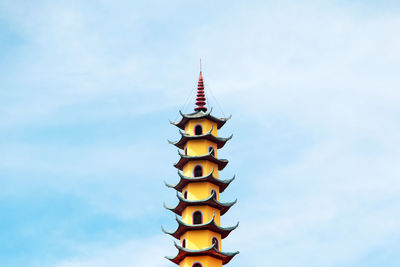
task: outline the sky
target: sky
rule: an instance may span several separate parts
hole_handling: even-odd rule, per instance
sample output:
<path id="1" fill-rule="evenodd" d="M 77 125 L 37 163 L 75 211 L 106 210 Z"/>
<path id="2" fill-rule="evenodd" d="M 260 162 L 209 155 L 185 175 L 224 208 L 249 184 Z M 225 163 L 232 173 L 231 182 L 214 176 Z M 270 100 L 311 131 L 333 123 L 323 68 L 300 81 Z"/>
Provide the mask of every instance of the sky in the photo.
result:
<path id="1" fill-rule="evenodd" d="M 222 226 L 240 225 L 222 244 L 224 251 L 241 251 L 228 266 L 281 267 L 350 267 L 400 266 L 400 84 L 400 5 L 398 1 L 174 1 L 104 1 L 22 1 L 0 0 L 0 261 L 2 267 L 126 267 L 130 266 L 165 267 L 175 266 L 163 257 L 176 255 L 172 237 L 161 233 L 161 225 L 170 230 L 176 229 L 174 215 L 163 208 L 163 202 L 170 206 L 177 203 L 175 192 L 163 185 L 179 181 L 174 164 L 178 159 L 177 150 L 166 141 L 179 139 L 178 129 L 168 123 L 179 118 L 179 111 L 193 112 L 194 96 L 201 57 L 209 107 L 214 107 L 213 115 L 233 117 L 220 132 L 220 136 L 235 135 L 218 154 L 231 161 L 220 176 L 227 179 L 236 174 L 236 179 L 221 196 L 221 201 L 228 202 L 238 198 L 238 202 L 222 219 Z"/>

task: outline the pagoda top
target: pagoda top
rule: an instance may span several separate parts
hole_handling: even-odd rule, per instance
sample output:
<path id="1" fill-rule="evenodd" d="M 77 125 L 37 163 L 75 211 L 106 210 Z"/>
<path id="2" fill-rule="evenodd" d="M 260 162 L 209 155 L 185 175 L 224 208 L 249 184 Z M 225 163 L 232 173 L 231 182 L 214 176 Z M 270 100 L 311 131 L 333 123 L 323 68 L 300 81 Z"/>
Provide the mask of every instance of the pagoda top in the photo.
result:
<path id="1" fill-rule="evenodd" d="M 211 115 L 212 109 L 211 107 L 208 112 L 204 111 L 201 110 L 193 113 L 187 114 L 185 114 L 180 111 L 179 111 L 181 116 L 182 116 L 181 120 L 177 122 L 174 122 L 170 121 L 170 123 L 174 125 L 183 130 L 184 130 L 186 124 L 189 120 L 198 119 L 202 119 L 204 118 L 214 122 L 217 123 L 217 128 L 220 129 L 232 116 L 227 117 L 229 118 L 218 118 Z"/>
<path id="2" fill-rule="evenodd" d="M 204 88 L 204 84 L 202 75 L 202 71 L 200 71 L 198 83 L 197 93 L 196 104 L 197 106 L 193 109 L 196 111 L 201 111 L 205 112 L 207 111 L 207 107 L 205 107 L 206 103 L 206 98 Z"/>

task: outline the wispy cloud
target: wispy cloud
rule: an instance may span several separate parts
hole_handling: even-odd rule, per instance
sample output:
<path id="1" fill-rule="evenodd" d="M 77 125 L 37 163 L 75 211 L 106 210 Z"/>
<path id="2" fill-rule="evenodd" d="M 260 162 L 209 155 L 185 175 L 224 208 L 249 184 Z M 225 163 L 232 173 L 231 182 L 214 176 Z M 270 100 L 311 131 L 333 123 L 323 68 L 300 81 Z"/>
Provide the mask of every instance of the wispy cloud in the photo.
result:
<path id="1" fill-rule="evenodd" d="M 157 1 L 145 4 L 120 1 L 117 5 L 104 1 L 94 4 L 81 2 L 65 3 L 44 2 L 22 5 L 7 1 L 2 3 L 2 17 L 8 30 L 19 41 L 7 46 L 9 53 L 1 67 L 2 88 L 0 109 L 1 147 L 2 195 L 3 200 L 28 199 L 53 199 L 56 194 L 69 195 L 81 202 L 88 216 L 108 216 L 138 225 L 137 231 L 116 243 L 105 236 L 70 241 L 67 237 L 70 230 L 62 231 L 56 240 L 69 240 L 59 248 L 66 251 L 70 246 L 79 247 L 72 255 L 55 255 L 51 266 L 146 266 L 171 266 L 162 256 L 176 253 L 171 243 L 140 228 L 147 219 L 149 229 L 158 229 L 161 222 L 173 226 L 172 216 L 162 212 L 161 203 L 174 201 L 174 192 L 162 189 L 162 180 L 174 181 L 175 171 L 171 165 L 177 158 L 164 139 L 177 137 L 176 129 L 168 125 L 195 84 L 198 57 L 202 57 L 205 80 L 226 112 L 234 115 L 221 134 L 233 132 L 235 137 L 219 154 L 232 160 L 223 177 L 237 172 L 238 178 L 222 196 L 226 201 L 239 196 L 239 204 L 224 217 L 224 225 L 240 220 L 242 226 L 223 244 L 224 249 L 243 251 L 229 266 L 364 266 L 381 261 L 381 251 L 392 251 L 384 265 L 397 266 L 399 248 L 392 242 L 400 237 L 398 211 L 400 207 L 399 159 L 399 84 L 396 70 L 400 68 L 399 37 L 400 18 L 395 4 L 386 8 L 382 4 L 332 1 L 295 3 L 288 1 L 277 3 L 256 1 L 249 4 L 240 1 L 196 4 Z M 23 263 L 41 263 L 38 251 Z M 76 226 L 85 237 L 85 229 L 76 217 Z M 208 94 L 208 98 L 218 111 L 217 102 Z"/>

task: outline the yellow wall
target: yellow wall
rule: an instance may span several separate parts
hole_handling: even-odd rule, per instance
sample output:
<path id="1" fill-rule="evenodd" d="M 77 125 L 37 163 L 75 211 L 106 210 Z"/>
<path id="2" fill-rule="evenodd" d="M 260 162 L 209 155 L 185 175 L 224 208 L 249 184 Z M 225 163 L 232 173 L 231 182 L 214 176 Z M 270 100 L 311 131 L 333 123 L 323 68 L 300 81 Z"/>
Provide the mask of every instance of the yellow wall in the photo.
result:
<path id="1" fill-rule="evenodd" d="M 208 230 L 202 230 L 200 231 L 190 231 L 184 234 L 181 238 L 181 245 L 184 238 L 185 240 L 186 238 L 186 248 L 191 249 L 203 249 L 211 246 L 212 244 L 212 238 L 215 237 L 218 239 L 219 245 L 219 250 L 221 250 L 221 236 Z M 197 242 L 192 242 L 195 240 Z"/>
<path id="2" fill-rule="evenodd" d="M 195 120 L 190 120 L 185 126 L 185 133 L 187 134 L 194 135 L 194 126 L 197 124 L 201 124 L 203 128 L 203 134 L 209 131 L 210 131 L 211 128 L 213 128 L 212 133 L 215 136 L 217 136 L 217 123 L 210 121 L 206 119 L 197 119 Z"/>
<path id="3" fill-rule="evenodd" d="M 197 183 L 190 183 L 182 189 L 182 192 L 183 196 L 186 190 L 187 192 L 187 199 L 190 200 L 203 200 L 209 198 L 211 195 L 211 190 L 213 189 L 216 191 L 217 195 L 217 200 L 219 200 L 219 187 L 211 183 L 207 182 L 199 182 Z"/>
<path id="4" fill-rule="evenodd" d="M 208 230 L 204 230 L 200 231 L 187 231 L 181 238 L 181 245 L 184 238 L 186 241 L 186 248 L 191 249 L 202 249 L 212 246 L 212 237 L 217 237 L 219 241 L 219 249 L 221 249 L 221 236 L 218 234 Z M 217 198 L 219 201 L 219 188 L 215 185 L 208 182 L 203 182 L 201 183 L 189 183 L 182 191 L 183 195 L 187 190 L 187 198 L 190 200 L 202 200 L 210 197 L 212 188 L 217 192 Z M 215 214 L 215 221 L 217 225 L 220 225 L 220 211 L 208 206 L 189 206 L 182 212 L 182 221 L 188 224 L 192 224 L 192 213 L 199 210 L 203 213 L 203 223 L 209 222 Z M 213 146 L 217 158 L 218 156 L 218 152 L 216 144 L 207 140 L 191 140 L 186 143 L 187 153 L 190 156 L 201 156 L 209 153 L 209 146 Z M 201 164 L 203 168 L 203 175 L 207 175 L 214 169 L 214 177 L 219 178 L 218 165 L 214 163 L 203 160 L 189 161 L 183 168 L 183 175 L 193 177 L 193 170 L 196 165 Z M 180 267 L 192 267 L 193 263 L 200 262 L 203 267 L 222 267 L 222 261 L 208 256 L 202 256 L 200 257 L 187 257 L 181 262 Z M 204 119 L 200 119 L 196 120 L 190 120 L 185 126 L 185 133 L 187 134 L 194 135 L 194 126 L 200 123 L 203 128 L 203 133 L 207 132 L 212 128 L 212 134 L 217 137 L 217 123 Z"/>
<path id="5" fill-rule="evenodd" d="M 207 206 L 190 206 L 186 208 L 185 209 L 182 214 L 182 221 L 187 224 L 192 224 L 192 215 L 195 211 L 200 210 L 203 214 L 203 223 L 209 222 L 213 217 L 215 213 L 215 221 L 217 225 L 220 225 L 220 211 L 214 208 Z"/>
<path id="6" fill-rule="evenodd" d="M 200 156 L 205 155 L 209 153 L 209 147 L 211 146 L 213 147 L 215 152 L 215 156 L 218 157 L 217 145 L 214 143 L 208 140 L 189 140 L 187 143 L 185 148 L 187 148 L 187 155 L 192 156 Z"/>
<path id="7" fill-rule="evenodd" d="M 180 265 L 180 267 L 192 267 L 193 264 L 197 262 L 201 263 L 202 265 L 202 267 L 222 267 L 222 261 L 220 260 L 218 260 L 209 256 L 202 256 L 198 257 L 188 257 L 183 260 Z"/>
<path id="8" fill-rule="evenodd" d="M 204 160 L 195 160 L 188 162 L 183 168 L 183 174 L 184 176 L 193 177 L 193 170 L 196 165 L 202 165 L 203 169 L 203 175 L 207 175 L 212 171 L 214 170 L 214 177 L 218 178 L 219 174 L 218 173 L 218 165 L 215 163 Z"/>

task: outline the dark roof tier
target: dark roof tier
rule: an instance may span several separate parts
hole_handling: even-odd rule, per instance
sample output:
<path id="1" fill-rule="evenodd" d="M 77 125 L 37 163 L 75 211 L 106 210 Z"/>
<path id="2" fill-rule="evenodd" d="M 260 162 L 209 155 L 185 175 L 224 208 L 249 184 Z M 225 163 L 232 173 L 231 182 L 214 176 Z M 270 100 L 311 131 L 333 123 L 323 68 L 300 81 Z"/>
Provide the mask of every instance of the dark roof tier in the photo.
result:
<path id="1" fill-rule="evenodd" d="M 204 118 L 214 122 L 217 123 L 217 128 L 219 129 L 232 117 L 230 116 L 227 118 L 218 118 L 211 115 L 212 109 L 211 107 L 209 112 L 199 111 L 192 113 L 188 114 L 184 114 L 180 111 L 179 111 L 182 117 L 180 121 L 178 122 L 174 122 L 170 121 L 170 123 L 178 127 L 183 130 L 185 126 L 189 120 L 197 119 L 201 119 Z"/>
<path id="2" fill-rule="evenodd" d="M 209 230 L 216 233 L 220 234 L 222 239 L 226 238 L 230 233 L 230 232 L 234 230 L 238 227 L 239 223 L 238 222 L 235 226 L 229 227 L 222 227 L 218 226 L 215 222 L 215 216 L 213 216 L 213 217 L 209 222 L 202 224 L 190 225 L 185 223 L 177 217 L 176 216 L 176 220 L 178 223 L 178 227 L 174 232 L 166 231 L 162 226 L 162 231 L 165 233 L 170 235 L 178 239 L 184 234 L 189 231 Z"/>
<path id="3" fill-rule="evenodd" d="M 209 182 L 219 187 L 219 191 L 220 193 L 224 192 L 224 191 L 235 178 L 235 176 L 232 178 L 227 180 L 223 180 L 216 178 L 213 176 L 214 170 L 212 170 L 208 175 L 200 177 L 192 177 L 184 176 L 179 170 L 178 173 L 179 177 L 180 175 L 180 180 L 178 184 L 172 185 L 165 182 L 164 182 L 167 187 L 173 188 L 178 191 L 182 193 L 183 188 L 187 186 L 187 184 L 191 183 L 202 182 Z"/>
<path id="4" fill-rule="evenodd" d="M 208 199 L 191 201 L 184 198 L 177 193 L 177 197 L 179 201 L 178 205 L 174 208 L 169 207 L 164 204 L 164 207 L 169 210 L 170 210 L 180 216 L 181 216 L 184 209 L 189 206 L 201 206 L 206 205 L 216 209 L 220 210 L 221 215 L 223 215 L 238 201 L 236 200 L 233 202 L 222 203 L 217 200 L 215 196 L 215 195 L 214 191 L 213 193 L 210 197 L 206 198 Z"/>
<path id="5" fill-rule="evenodd" d="M 222 252 L 218 250 L 215 248 L 216 244 L 214 244 L 211 246 L 207 248 L 198 250 L 193 250 L 181 247 L 175 243 L 175 247 L 179 250 L 177 256 L 173 257 L 165 257 L 174 263 L 176 264 L 180 264 L 186 257 L 209 256 L 215 258 L 219 260 L 222 260 L 222 264 L 224 265 L 230 262 L 233 258 L 235 256 L 239 253 L 239 251 L 233 252 Z"/>
<path id="6" fill-rule="evenodd" d="M 183 132 L 179 131 L 181 135 L 181 139 L 180 140 L 175 142 L 169 141 L 168 140 L 169 143 L 174 145 L 181 149 L 184 149 L 185 144 L 190 140 L 199 140 L 203 139 L 208 140 L 215 143 L 216 144 L 218 149 L 222 148 L 228 140 L 229 140 L 234 136 L 232 135 L 227 138 L 217 137 L 211 134 L 212 130 L 212 128 L 210 131 L 204 134 L 200 135 L 190 135 L 186 134 Z"/>
<path id="7" fill-rule="evenodd" d="M 228 160 L 224 159 L 219 159 L 212 155 L 213 151 L 210 151 L 208 154 L 200 156 L 190 156 L 181 154 L 178 150 L 178 154 L 179 154 L 181 158 L 180 159 L 174 166 L 180 170 L 183 170 L 184 165 L 190 161 L 197 160 L 207 160 L 209 161 L 217 164 L 219 170 L 223 170 L 228 163 Z"/>

